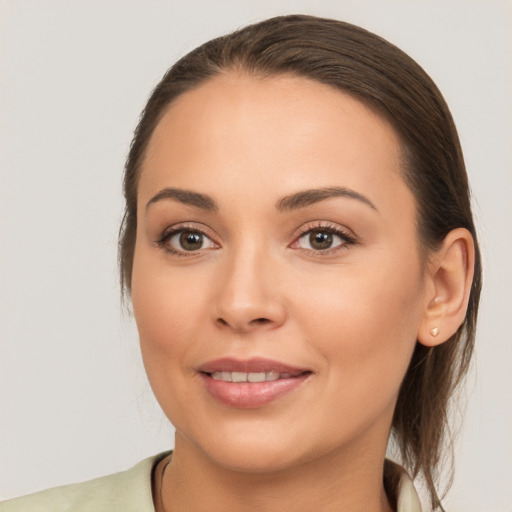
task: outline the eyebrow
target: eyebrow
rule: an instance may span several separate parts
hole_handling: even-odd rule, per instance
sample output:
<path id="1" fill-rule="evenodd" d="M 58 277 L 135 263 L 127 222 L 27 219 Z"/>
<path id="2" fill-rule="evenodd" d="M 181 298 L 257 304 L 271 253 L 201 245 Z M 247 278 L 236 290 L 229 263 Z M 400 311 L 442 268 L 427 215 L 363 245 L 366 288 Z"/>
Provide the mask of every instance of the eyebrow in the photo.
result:
<path id="1" fill-rule="evenodd" d="M 284 197 L 276 203 L 276 209 L 281 212 L 299 209 L 324 200 L 337 197 L 342 197 L 354 199 L 359 201 L 376 211 L 379 211 L 374 204 L 365 196 L 351 189 L 344 187 L 326 187 L 324 188 L 304 190 Z M 218 211 L 218 206 L 214 199 L 205 194 L 177 188 L 164 188 L 151 198 L 146 205 L 146 209 L 152 204 L 165 199 L 172 199 L 184 204 L 193 206 L 208 211 Z"/>
<path id="2" fill-rule="evenodd" d="M 378 212 L 378 210 L 374 204 L 365 196 L 351 189 L 344 187 L 325 187 L 327 188 L 312 189 L 301 191 L 285 197 L 281 199 L 277 202 L 276 207 L 279 211 L 286 211 L 299 209 L 324 200 L 336 197 L 343 197 L 357 200 L 368 206 Z"/>
<path id="3" fill-rule="evenodd" d="M 205 194 L 177 188 L 164 188 L 151 198 L 146 205 L 146 209 L 152 204 L 153 204 L 164 199 L 172 199 L 184 204 L 192 206 L 208 211 L 217 211 L 218 207 L 215 201 L 209 196 Z"/>

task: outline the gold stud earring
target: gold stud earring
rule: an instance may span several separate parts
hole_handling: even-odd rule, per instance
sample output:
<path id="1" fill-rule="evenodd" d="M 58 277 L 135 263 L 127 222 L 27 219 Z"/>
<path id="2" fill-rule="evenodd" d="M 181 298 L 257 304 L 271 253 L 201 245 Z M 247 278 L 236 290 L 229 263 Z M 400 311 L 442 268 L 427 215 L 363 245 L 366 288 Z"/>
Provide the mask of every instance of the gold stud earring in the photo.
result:
<path id="1" fill-rule="evenodd" d="M 438 336 L 439 332 L 439 331 L 438 327 L 435 327 L 430 330 L 430 334 L 434 337 Z"/>

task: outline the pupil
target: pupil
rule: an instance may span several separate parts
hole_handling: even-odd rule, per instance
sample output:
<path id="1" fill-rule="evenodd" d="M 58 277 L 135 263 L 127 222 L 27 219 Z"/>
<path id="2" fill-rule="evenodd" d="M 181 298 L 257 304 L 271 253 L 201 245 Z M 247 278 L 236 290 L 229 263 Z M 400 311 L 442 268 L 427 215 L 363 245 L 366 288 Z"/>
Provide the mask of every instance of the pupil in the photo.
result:
<path id="1" fill-rule="evenodd" d="M 332 238 L 332 234 L 327 232 L 315 232 L 310 234 L 310 242 L 311 246 L 315 249 L 327 249 L 331 247 L 333 241 Z"/>
<path id="2" fill-rule="evenodd" d="M 180 244 L 183 249 L 190 251 L 200 249 L 202 245 L 202 236 L 200 233 L 192 232 L 183 232 L 180 236 Z"/>

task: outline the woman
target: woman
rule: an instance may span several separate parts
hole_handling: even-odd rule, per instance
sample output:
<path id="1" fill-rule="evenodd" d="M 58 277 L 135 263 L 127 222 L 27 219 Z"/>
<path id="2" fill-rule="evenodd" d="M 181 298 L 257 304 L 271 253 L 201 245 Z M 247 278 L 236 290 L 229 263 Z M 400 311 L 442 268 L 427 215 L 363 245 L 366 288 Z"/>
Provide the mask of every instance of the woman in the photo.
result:
<path id="1" fill-rule="evenodd" d="M 123 287 L 131 296 L 147 373 L 158 401 L 176 429 L 175 451 L 146 460 L 128 472 L 82 484 L 55 489 L 3 504 L 3 510 L 195 510 L 347 510 L 415 512 L 421 508 L 407 471 L 385 459 L 390 433 L 401 463 L 412 477 L 424 476 L 433 506 L 442 509 L 436 480 L 447 422 L 448 400 L 467 370 L 472 351 L 480 287 L 480 258 L 470 207 L 467 179 L 455 127 L 439 91 L 420 67 L 394 46 L 359 28 L 336 21 L 302 16 L 274 18 L 202 45 L 171 67 L 149 99 L 134 137 L 125 172 L 126 211 L 120 238 L 120 258 Z"/>

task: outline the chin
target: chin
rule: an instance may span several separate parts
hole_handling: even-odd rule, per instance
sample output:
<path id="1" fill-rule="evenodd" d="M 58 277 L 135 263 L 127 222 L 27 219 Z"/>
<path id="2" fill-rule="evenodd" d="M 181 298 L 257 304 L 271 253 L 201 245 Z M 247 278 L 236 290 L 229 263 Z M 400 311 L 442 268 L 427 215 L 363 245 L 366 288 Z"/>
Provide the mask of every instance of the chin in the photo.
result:
<path id="1" fill-rule="evenodd" d="M 233 422 L 215 429 L 211 429 L 206 435 L 199 435 L 188 438 L 187 444 L 192 443 L 196 449 L 216 466 L 231 471 L 243 473 L 270 473 L 290 469 L 322 457 L 346 443 L 339 436 L 329 432 L 321 439 L 316 435 L 308 435 L 307 431 L 293 429 L 293 423 L 287 423 L 287 427 L 282 424 L 273 425 L 267 421 L 248 425 L 248 422 Z M 318 432 L 317 428 L 311 431 Z"/>
<path id="2" fill-rule="evenodd" d="M 281 447 L 277 446 L 264 446 L 263 443 L 256 443 L 237 443 L 233 446 L 216 449 L 209 449 L 207 455 L 218 465 L 228 470 L 244 473 L 268 473 L 286 469 L 299 463 L 298 457 L 299 453 L 285 453 Z"/>
<path id="3" fill-rule="evenodd" d="M 176 440 L 176 445 L 178 449 L 183 445 L 198 451 L 216 465 L 231 471 L 261 473 L 281 470 L 300 463 L 303 459 L 305 454 L 301 452 L 302 443 L 289 430 L 281 429 L 264 428 L 254 425 L 250 429 L 247 425 L 232 425 L 226 430 L 221 428 L 212 430 L 206 435 L 190 436 L 180 435 L 177 429 Z"/>

